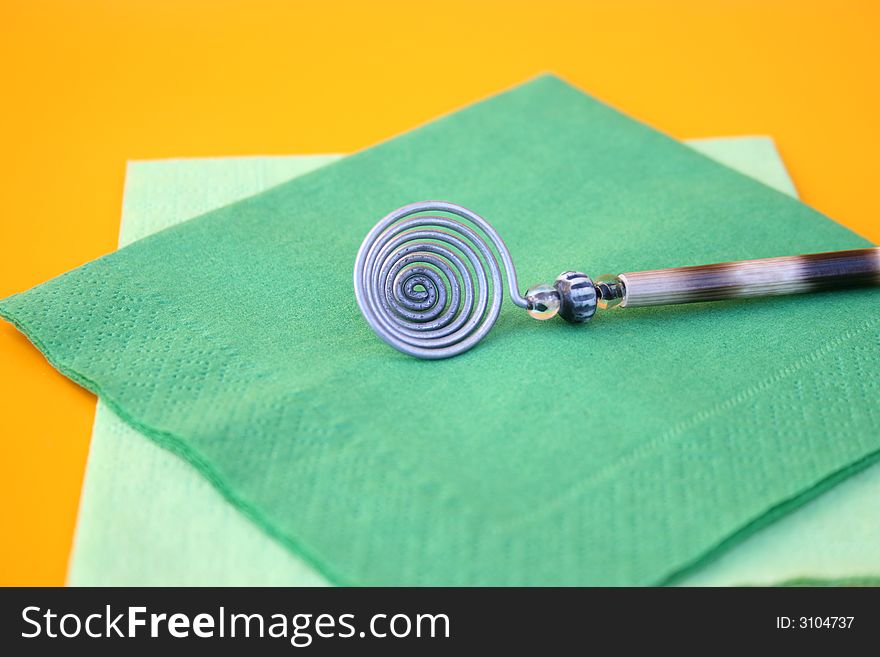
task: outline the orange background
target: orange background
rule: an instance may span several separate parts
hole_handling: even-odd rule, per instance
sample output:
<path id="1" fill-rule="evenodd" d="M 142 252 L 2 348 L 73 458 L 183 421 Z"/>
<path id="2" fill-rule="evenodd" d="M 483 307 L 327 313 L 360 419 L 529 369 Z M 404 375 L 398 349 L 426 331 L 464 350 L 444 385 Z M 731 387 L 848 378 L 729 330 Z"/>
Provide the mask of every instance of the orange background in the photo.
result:
<path id="1" fill-rule="evenodd" d="M 28 288 L 116 248 L 125 160 L 185 156 L 351 152 L 546 70 L 552 71 L 636 117 L 679 137 L 768 133 L 776 139 L 804 200 L 870 239 L 880 241 L 880 195 L 876 194 L 876 157 L 880 152 L 879 11 L 869 2 L 655 0 L 572 2 L 551 0 L 366 2 L 221 0 L 0 0 L 0 127 L 2 195 L 0 297 Z M 94 398 L 53 371 L 34 348 L 10 326 L 0 322 L 0 398 L 2 405 L 0 476 L 0 584 L 60 584 L 64 581 L 94 410 Z"/>

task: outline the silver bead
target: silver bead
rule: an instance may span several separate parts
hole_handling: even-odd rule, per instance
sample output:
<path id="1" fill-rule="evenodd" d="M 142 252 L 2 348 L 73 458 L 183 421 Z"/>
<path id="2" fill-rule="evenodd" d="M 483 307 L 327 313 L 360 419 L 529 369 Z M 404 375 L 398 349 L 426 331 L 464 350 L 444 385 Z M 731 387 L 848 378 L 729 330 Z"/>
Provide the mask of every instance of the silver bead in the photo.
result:
<path id="1" fill-rule="evenodd" d="M 550 319 L 556 315 L 560 307 L 560 297 L 558 292 L 553 286 L 546 284 L 534 286 L 527 291 L 525 297 L 527 304 L 527 310 L 530 316 L 539 320 L 545 320 Z"/>
<path id="2" fill-rule="evenodd" d="M 553 285 L 560 295 L 560 303 L 559 316 L 571 323 L 582 323 L 588 321 L 596 311 L 597 305 L 597 295 L 595 287 L 589 276 L 580 272 L 569 271 L 559 275 Z"/>
<path id="3" fill-rule="evenodd" d="M 619 276 L 608 274 L 598 276 L 595 281 L 595 285 L 598 297 L 598 307 L 604 310 L 614 308 L 621 305 L 625 297 L 626 292 L 625 287 Z"/>

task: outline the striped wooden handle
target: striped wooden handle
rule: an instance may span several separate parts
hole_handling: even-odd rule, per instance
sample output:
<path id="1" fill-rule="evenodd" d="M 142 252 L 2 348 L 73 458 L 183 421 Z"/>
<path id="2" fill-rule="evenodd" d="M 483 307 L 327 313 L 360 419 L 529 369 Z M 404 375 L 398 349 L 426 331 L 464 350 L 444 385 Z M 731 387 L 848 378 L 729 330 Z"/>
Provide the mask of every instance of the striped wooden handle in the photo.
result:
<path id="1" fill-rule="evenodd" d="M 625 288 L 621 307 L 637 307 L 732 299 L 747 297 L 781 295 L 869 285 L 880 285 L 880 247 L 854 250 L 723 263 L 658 270 L 622 273 L 618 276 Z"/>

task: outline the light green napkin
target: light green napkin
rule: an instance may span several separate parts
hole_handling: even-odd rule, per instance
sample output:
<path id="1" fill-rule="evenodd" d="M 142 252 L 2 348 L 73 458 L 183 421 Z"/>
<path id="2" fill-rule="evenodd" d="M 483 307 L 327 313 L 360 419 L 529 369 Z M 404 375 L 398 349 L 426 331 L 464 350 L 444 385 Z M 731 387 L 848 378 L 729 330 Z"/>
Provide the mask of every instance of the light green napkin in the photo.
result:
<path id="1" fill-rule="evenodd" d="M 324 584 L 324 580 L 299 558 L 269 536 L 225 500 L 195 468 L 133 429 L 99 401 L 95 418 L 67 581 L 71 586 L 193 586 L 276 585 L 307 586 Z M 119 241 L 120 247 L 203 213 L 241 199 L 335 161 L 339 155 L 169 160 L 128 163 Z"/>
<path id="2" fill-rule="evenodd" d="M 270 538 L 223 499 L 193 467 L 135 431 L 99 402 L 95 421 L 68 578 L 70 585 L 211 585 L 262 584 L 315 585 L 325 582 L 301 560 Z M 681 583 L 686 584 L 723 584 L 768 583 L 800 579 L 837 581 L 880 572 L 880 506 L 880 465 L 875 465 L 749 538 Z M 292 156 L 288 157 L 201 159 L 130 163 L 127 174 L 120 235 L 120 246 L 189 218 L 260 191 L 335 160 L 337 156 Z M 693 140 L 689 145 L 716 160 L 793 196 L 797 194 L 770 139 L 756 137 Z"/>
<path id="3" fill-rule="evenodd" d="M 873 291 L 615 313 L 580 328 L 539 324 L 508 306 L 487 343 L 455 360 L 425 364 L 392 352 L 367 330 L 350 295 L 351 262 L 361 238 L 377 216 L 414 198 L 451 198 L 485 213 L 505 236 L 527 281 L 570 267 L 605 271 L 853 247 L 866 242 L 798 203 L 690 151 L 550 78 L 543 78 L 272 190 L 155 235 L 1 304 L 0 311 L 21 327 L 62 371 L 96 391 L 132 425 L 190 460 L 228 499 L 334 583 L 629 584 L 665 582 L 868 464 L 879 447 L 876 406 L 877 296 Z"/>

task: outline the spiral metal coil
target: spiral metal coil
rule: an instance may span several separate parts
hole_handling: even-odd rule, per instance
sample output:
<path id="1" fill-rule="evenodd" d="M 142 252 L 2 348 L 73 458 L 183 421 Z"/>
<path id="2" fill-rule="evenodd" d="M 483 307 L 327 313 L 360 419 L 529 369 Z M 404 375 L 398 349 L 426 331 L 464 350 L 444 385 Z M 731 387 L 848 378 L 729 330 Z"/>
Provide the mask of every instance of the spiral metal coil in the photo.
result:
<path id="1" fill-rule="evenodd" d="M 363 315 L 380 338 L 403 353 L 426 359 L 443 359 L 467 351 L 486 335 L 498 318 L 503 295 L 501 269 L 503 264 L 512 301 L 536 319 L 545 320 L 557 316 L 579 325 L 591 319 L 597 308 L 650 306 L 880 285 L 880 248 L 873 248 L 605 275 L 593 280 L 582 272 L 566 271 L 552 285 L 542 284 L 530 288 L 524 297 L 519 294 L 515 269 L 504 242 L 490 224 L 469 209 L 447 202 L 427 201 L 401 207 L 380 220 L 364 239 L 355 262 L 354 283 L 356 297 Z M 448 215 L 469 221 L 469 226 Z"/>
<path id="2" fill-rule="evenodd" d="M 457 355 L 471 348 L 490 330 L 499 315 L 503 294 L 501 271 L 496 252 L 506 273 L 511 299 L 517 306 L 526 307 L 526 300 L 518 293 L 515 269 L 509 252 L 502 239 L 489 223 L 469 209 L 447 202 L 427 201 L 411 204 L 395 210 L 378 222 L 365 238 L 357 255 L 354 273 L 355 294 L 363 316 L 380 338 L 399 351 L 419 358 L 440 359 Z M 437 211 L 469 221 L 477 230 L 451 217 L 432 214 Z"/>

